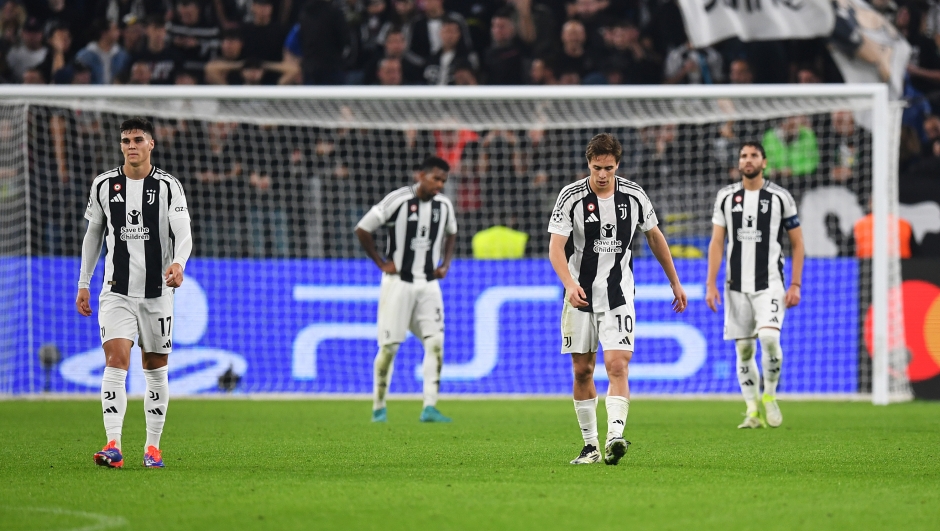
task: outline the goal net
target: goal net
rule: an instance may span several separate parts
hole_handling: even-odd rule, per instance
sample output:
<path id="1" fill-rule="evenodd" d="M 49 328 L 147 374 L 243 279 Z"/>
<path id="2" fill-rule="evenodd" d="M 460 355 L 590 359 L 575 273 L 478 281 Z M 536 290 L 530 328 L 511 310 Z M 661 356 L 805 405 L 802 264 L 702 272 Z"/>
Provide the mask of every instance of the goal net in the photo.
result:
<path id="1" fill-rule="evenodd" d="M 782 339 L 785 357 L 780 393 L 858 397 L 871 392 L 878 404 L 908 397 L 898 245 L 887 223 L 898 212 L 896 167 L 900 112 L 890 107 L 882 86 L 699 87 L 576 87 L 563 89 L 415 88 L 402 90 L 277 88 L 253 91 L 200 88 L 12 87 L 0 92 L 0 393 L 97 393 L 104 362 L 95 318 L 80 318 L 74 307 L 86 202 L 93 176 L 120 164 L 119 123 L 133 114 L 151 118 L 156 128 L 153 163 L 181 180 L 192 214 L 195 244 L 183 287 L 177 290 L 170 377 L 175 393 L 249 393 L 370 394 L 380 273 L 360 249 L 352 230 L 362 215 L 388 192 L 414 182 L 416 164 L 431 154 L 447 160 L 452 168 L 445 192 L 456 205 L 459 226 L 457 258 L 444 282 L 446 336 L 442 394 L 570 394 L 571 363 L 558 352 L 562 290 L 547 260 L 547 221 L 562 186 L 588 174 L 583 148 L 594 133 L 612 132 L 625 147 L 619 173 L 643 186 L 651 198 L 691 301 L 686 314 L 672 315 L 667 280 L 640 235 L 634 238 L 637 324 L 630 385 L 637 394 L 737 394 L 733 344 L 722 340 L 723 317 L 705 306 L 706 252 L 716 191 L 738 179 L 736 155 L 742 141 L 761 140 L 768 152 L 768 177 L 792 192 L 798 205 L 807 251 L 801 304 L 787 313 Z M 409 337 L 396 357 L 392 394 L 421 392 L 421 343 Z M 506 226 L 527 240 L 522 256 L 493 260 L 492 226 Z M 874 209 L 874 259 L 858 258 L 854 224 Z M 130 393 L 144 390 L 140 369 L 131 362 Z M 93 309 L 101 287 L 102 261 L 92 281 Z M 602 393 L 606 376 L 600 363 L 596 376 Z"/>

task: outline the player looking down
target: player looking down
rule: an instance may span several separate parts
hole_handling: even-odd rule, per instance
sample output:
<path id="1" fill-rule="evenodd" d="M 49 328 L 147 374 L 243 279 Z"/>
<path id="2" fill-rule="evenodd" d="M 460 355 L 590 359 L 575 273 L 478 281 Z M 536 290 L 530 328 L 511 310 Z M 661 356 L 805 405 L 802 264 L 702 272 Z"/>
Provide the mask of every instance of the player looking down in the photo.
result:
<path id="1" fill-rule="evenodd" d="M 585 151 L 591 176 L 562 188 L 554 207 L 548 229 L 551 234 L 549 256 L 552 266 L 566 290 L 561 325 L 562 353 L 570 353 L 574 372 L 573 399 L 584 442 L 582 452 L 571 464 L 597 463 L 600 459 L 596 413 L 597 395 L 593 378 L 598 342 L 603 346 L 605 365 L 609 379 L 608 395 L 605 400 L 608 417 L 604 462 L 615 466 L 625 454 L 630 443 L 623 438 L 629 403 L 628 366 L 634 350 L 634 280 L 632 268 L 632 243 L 637 227 L 644 232 L 649 246 L 669 280 L 674 297 L 671 307 L 677 312 L 685 311 L 688 299 L 681 285 L 665 238 L 658 227 L 658 220 L 648 197 L 640 186 L 616 174 L 622 155 L 622 146 L 611 134 L 601 133 L 592 138 Z"/>
<path id="2" fill-rule="evenodd" d="M 373 422 L 387 422 L 386 398 L 392 375 L 394 357 L 409 330 L 422 341 L 424 352 L 422 371 L 424 402 L 419 421 L 424 422 L 451 422 L 436 409 L 443 358 L 444 332 L 444 311 L 442 294 L 438 280 L 446 277 L 455 249 L 457 226 L 454 209 L 449 199 L 440 194 L 447 180 L 449 164 L 439 157 L 428 157 L 418 171 L 416 184 L 393 191 L 367 213 L 357 225 L 355 232 L 364 250 L 382 272 L 378 317 L 378 339 L 379 349 L 374 361 Z M 389 227 L 388 249 L 383 257 L 377 252 L 373 234 L 382 226 Z"/>

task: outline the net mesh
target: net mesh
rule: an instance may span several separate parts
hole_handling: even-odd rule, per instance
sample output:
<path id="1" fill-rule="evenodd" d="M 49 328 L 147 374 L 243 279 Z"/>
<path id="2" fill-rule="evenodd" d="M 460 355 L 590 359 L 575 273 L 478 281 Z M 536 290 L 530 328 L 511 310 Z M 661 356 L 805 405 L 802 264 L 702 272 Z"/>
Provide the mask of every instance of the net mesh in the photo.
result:
<path id="1" fill-rule="evenodd" d="M 588 174 L 583 152 L 588 140 L 601 130 L 613 133 L 625 147 L 619 174 L 640 183 L 649 193 L 692 301 L 688 312 L 677 318 L 670 313 L 668 282 L 641 237 L 636 239 L 637 341 L 630 386 L 638 393 L 737 393 L 733 345 L 722 341 L 722 317 L 704 307 L 705 258 L 716 191 L 737 178 L 737 150 L 742 140 L 760 140 L 768 147 L 769 177 L 795 195 L 808 253 L 801 306 L 788 313 L 782 341 L 786 355 L 780 392 L 858 394 L 872 390 L 868 344 L 871 267 L 854 256 L 853 224 L 867 213 L 872 189 L 872 133 L 865 125 L 871 97 L 774 97 L 758 98 L 627 99 L 623 98 L 489 99 L 261 99 L 225 100 L 29 99 L 0 106 L 0 171 L 3 263 L 2 296 L 0 391 L 9 393 L 98 391 L 103 362 L 94 319 L 79 318 L 73 306 L 89 186 L 95 175 L 120 164 L 119 123 L 130 115 L 150 116 L 157 130 L 153 163 L 181 180 L 190 205 L 195 243 L 184 286 L 178 290 L 171 376 L 176 393 L 220 392 L 220 375 L 238 375 L 237 392 L 370 393 L 379 274 L 361 251 L 352 229 L 365 212 L 391 190 L 413 183 L 415 166 L 428 155 L 442 156 L 453 167 L 445 190 L 458 210 L 458 259 L 443 284 L 447 325 L 442 393 L 570 393 L 570 362 L 557 352 L 561 289 L 547 260 L 547 219 L 561 186 Z M 474 260 L 474 235 L 494 225 L 506 225 L 528 237 L 524 256 L 514 260 Z M 409 338 L 396 358 L 391 393 L 420 393 L 421 344 Z M 902 347 L 892 350 L 893 390 L 904 391 L 905 354 Z M 903 319 L 899 303 L 891 313 L 892 330 L 903 337 Z M 132 364 L 130 391 L 143 392 L 142 374 Z M 92 280 L 92 302 L 98 301 L 103 263 Z M 901 284 L 896 258 L 890 273 L 893 287 Z M 61 362 L 47 362 L 52 351 L 61 351 Z M 892 208 L 898 209 L 894 182 Z"/>

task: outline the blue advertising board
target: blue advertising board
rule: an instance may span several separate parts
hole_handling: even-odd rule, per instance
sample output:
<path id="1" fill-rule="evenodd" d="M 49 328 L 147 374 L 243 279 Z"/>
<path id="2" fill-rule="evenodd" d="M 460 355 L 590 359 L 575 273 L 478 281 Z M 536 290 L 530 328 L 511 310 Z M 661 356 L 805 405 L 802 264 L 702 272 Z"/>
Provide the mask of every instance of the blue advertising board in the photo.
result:
<path id="1" fill-rule="evenodd" d="M 238 260 L 193 258 L 188 264 L 184 286 L 177 291 L 169 378 L 174 394 L 217 393 L 217 376 L 230 369 L 242 376 L 238 392 L 362 394 L 371 393 L 379 272 L 368 260 Z M 445 302 L 445 356 L 441 392 L 469 394 L 570 394 L 572 379 L 569 359 L 559 353 L 562 290 L 547 260 L 487 261 L 457 260 L 442 285 Z M 679 316 L 670 311 L 671 292 L 658 263 L 652 259 L 636 259 L 636 350 L 630 369 L 631 389 L 638 393 L 737 393 L 733 344 L 722 339 L 723 315 L 710 312 L 704 302 L 705 260 L 677 260 L 677 268 L 691 300 L 687 311 Z M 95 317 L 80 317 L 74 307 L 77 258 L 34 258 L 31 262 L 32 291 L 26 317 L 31 332 L 13 336 L 11 353 L 6 353 L 5 388 L 16 394 L 39 392 L 46 381 L 54 392 L 98 393 L 104 361 Z M 782 340 L 785 357 L 781 391 L 805 393 L 852 393 L 858 387 L 858 265 L 854 259 L 810 259 L 806 263 L 802 304 L 787 313 Z M 409 337 L 396 358 L 391 393 L 421 393 L 421 343 Z M 62 362 L 46 375 L 35 358 L 42 345 L 55 345 L 62 354 Z M 144 383 L 136 358 L 132 358 L 129 391 L 142 394 Z M 93 309 L 97 309 L 101 264 L 92 283 Z M 601 392 L 606 388 L 602 362 L 596 374 Z"/>

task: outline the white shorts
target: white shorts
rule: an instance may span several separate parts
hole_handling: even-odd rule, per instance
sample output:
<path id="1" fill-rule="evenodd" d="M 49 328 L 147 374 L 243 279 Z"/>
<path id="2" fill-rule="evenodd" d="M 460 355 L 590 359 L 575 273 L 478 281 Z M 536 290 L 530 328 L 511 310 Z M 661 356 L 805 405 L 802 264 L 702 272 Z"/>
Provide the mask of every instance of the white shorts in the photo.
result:
<path id="1" fill-rule="evenodd" d="M 599 342 L 605 350 L 621 350 L 634 351 L 635 310 L 633 300 L 627 300 L 625 304 L 615 309 L 604 312 L 592 313 L 580 311 L 572 306 L 566 297 L 562 314 L 561 332 L 562 346 L 561 352 L 565 354 L 597 352 Z"/>
<path id="2" fill-rule="evenodd" d="M 736 291 L 725 289 L 725 315 L 724 340 L 730 340 L 756 337 L 759 329 L 767 327 L 771 328 L 782 329 L 785 311 L 785 291 L 781 288 L 770 288 L 755 293 L 747 294 Z"/>
<path id="3" fill-rule="evenodd" d="M 139 298 L 126 296 L 106 291 L 100 293 L 98 319 L 102 344 L 112 339 L 123 338 L 137 342 L 141 349 L 146 353 L 169 354 L 172 350 L 172 335 L 174 300 L 174 292 L 170 291 L 157 298 Z"/>
<path id="4" fill-rule="evenodd" d="M 438 280 L 409 282 L 404 281 L 397 275 L 383 274 L 379 301 L 378 320 L 378 344 L 382 346 L 404 342 L 408 329 L 421 340 L 444 331 L 444 307 L 441 289 Z"/>

